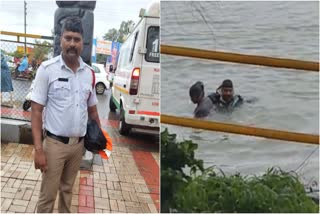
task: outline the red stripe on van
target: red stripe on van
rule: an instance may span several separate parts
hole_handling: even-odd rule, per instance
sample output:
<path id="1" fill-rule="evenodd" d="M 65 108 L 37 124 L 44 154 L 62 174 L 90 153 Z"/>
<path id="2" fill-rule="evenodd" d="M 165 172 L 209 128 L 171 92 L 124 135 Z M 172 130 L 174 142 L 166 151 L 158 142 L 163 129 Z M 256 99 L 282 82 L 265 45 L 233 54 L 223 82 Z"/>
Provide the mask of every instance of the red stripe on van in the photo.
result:
<path id="1" fill-rule="evenodd" d="M 160 116 L 160 113 L 158 112 L 142 111 L 138 111 L 137 114 L 141 114 L 155 116 Z"/>

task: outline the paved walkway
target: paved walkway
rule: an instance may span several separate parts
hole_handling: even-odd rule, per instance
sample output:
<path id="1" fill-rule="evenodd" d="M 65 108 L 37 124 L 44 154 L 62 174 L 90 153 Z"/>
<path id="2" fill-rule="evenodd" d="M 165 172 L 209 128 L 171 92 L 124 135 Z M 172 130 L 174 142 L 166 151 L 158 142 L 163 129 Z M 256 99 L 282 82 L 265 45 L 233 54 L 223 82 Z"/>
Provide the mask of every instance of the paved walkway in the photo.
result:
<path id="1" fill-rule="evenodd" d="M 73 192 L 72 211 L 82 213 L 87 212 L 91 213 L 128 212 L 134 213 L 139 212 L 154 213 L 159 211 L 159 190 L 160 186 L 159 177 L 159 144 L 154 141 L 153 138 L 146 136 L 132 135 L 129 137 L 121 137 L 116 129 L 117 124 L 117 120 L 102 120 L 102 124 L 113 140 L 113 151 L 109 160 L 102 160 L 101 164 L 93 165 L 92 171 L 80 170 L 77 177 Z M 1 142 L 1 212 L 6 213 L 6 212 L 35 213 L 41 182 L 41 174 L 39 170 L 35 170 L 33 160 L 33 146 L 22 144 Z M 57 199 L 54 211 L 57 212 Z"/>

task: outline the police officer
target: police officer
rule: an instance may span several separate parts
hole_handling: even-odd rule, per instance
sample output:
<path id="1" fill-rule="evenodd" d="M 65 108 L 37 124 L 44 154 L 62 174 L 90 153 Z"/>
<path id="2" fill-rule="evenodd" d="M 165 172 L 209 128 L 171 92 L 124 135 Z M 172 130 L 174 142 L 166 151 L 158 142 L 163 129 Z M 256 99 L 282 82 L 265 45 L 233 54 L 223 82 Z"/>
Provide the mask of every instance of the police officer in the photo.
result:
<path id="1" fill-rule="evenodd" d="M 81 19 L 74 17 L 68 17 L 62 25 L 62 34 L 60 43 L 62 51 L 60 55 L 52 59 L 42 63 L 37 72 L 35 83 L 32 95 L 32 130 L 35 152 L 34 156 L 35 168 L 41 170 L 42 174 L 42 181 L 38 205 L 37 212 L 42 213 L 49 213 L 53 212 L 54 204 L 59 189 L 59 203 L 58 208 L 59 212 L 70 213 L 70 209 L 72 198 L 72 190 L 80 165 L 83 153 L 84 147 L 83 137 L 85 136 L 88 117 L 96 121 L 101 127 L 96 105 L 98 101 L 97 100 L 94 87 L 92 89 L 93 78 L 91 68 L 84 62 L 80 56 L 83 49 L 83 31 Z M 44 128 L 44 140 L 42 144 L 42 128 Z M 44 111 L 44 122 L 42 119 L 43 109 Z"/>

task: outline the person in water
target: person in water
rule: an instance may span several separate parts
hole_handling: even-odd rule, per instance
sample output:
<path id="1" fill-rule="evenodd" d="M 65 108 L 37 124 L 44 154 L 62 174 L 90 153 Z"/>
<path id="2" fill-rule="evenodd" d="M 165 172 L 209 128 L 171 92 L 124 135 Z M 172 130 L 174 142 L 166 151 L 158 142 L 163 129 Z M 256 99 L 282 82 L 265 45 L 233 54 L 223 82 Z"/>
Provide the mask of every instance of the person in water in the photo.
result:
<path id="1" fill-rule="evenodd" d="M 202 82 L 198 81 L 190 87 L 189 94 L 192 102 L 197 105 L 196 109 L 194 111 L 194 116 L 198 118 L 208 116 L 213 109 L 214 105 L 212 101 L 208 96 L 206 98 L 205 95 L 204 90 L 204 86 Z"/>
<path id="2" fill-rule="evenodd" d="M 228 79 L 227 79 L 223 81 L 221 85 L 217 88 L 216 93 L 213 93 L 208 96 L 212 101 L 218 111 L 231 111 L 236 107 L 240 106 L 243 102 L 243 98 L 239 95 L 235 95 L 232 81 Z"/>
<path id="3" fill-rule="evenodd" d="M 236 107 L 240 106 L 243 102 L 243 98 L 239 95 L 234 95 L 233 84 L 231 80 L 227 79 L 220 85 L 215 93 L 212 93 L 205 97 L 204 87 L 203 83 L 199 81 L 194 84 L 190 87 L 189 94 L 192 102 L 198 105 L 194 111 L 194 117 L 200 118 L 208 116 L 212 110 L 227 112 L 232 111 Z"/>

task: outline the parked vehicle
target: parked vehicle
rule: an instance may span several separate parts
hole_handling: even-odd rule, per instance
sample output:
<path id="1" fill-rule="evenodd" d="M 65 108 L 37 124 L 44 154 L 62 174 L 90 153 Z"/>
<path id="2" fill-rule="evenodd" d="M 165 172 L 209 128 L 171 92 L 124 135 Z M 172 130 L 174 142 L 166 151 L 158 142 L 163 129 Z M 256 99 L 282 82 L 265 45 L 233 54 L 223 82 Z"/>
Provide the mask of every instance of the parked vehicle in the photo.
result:
<path id="1" fill-rule="evenodd" d="M 105 69 L 103 64 L 92 63 L 92 66 L 90 66 L 94 69 L 96 80 L 95 84 L 96 92 L 96 93 L 100 95 L 104 94 L 105 90 L 110 88 L 110 83 L 107 79 L 107 73 Z"/>
<path id="2" fill-rule="evenodd" d="M 109 106 L 111 111 L 120 110 L 119 132 L 123 135 L 128 134 L 133 128 L 137 131 L 158 135 L 160 122 L 159 96 L 160 86 L 160 70 L 159 33 L 159 26 L 160 22 L 159 11 L 159 2 L 154 2 L 147 11 L 142 9 L 140 12 L 140 20 L 126 40 L 122 45 L 120 50 L 119 59 L 115 73 L 113 82 L 112 93 Z"/>

